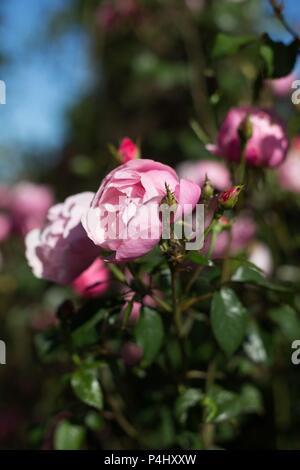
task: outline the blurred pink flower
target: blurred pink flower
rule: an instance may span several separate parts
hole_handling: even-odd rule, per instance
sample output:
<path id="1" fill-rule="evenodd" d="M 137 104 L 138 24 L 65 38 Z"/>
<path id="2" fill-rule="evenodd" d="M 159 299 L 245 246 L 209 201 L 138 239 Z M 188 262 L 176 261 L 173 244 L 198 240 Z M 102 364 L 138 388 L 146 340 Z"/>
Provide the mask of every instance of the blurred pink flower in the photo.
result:
<path id="1" fill-rule="evenodd" d="M 271 89 L 275 96 L 282 97 L 286 96 L 292 92 L 292 85 L 293 83 L 297 78 L 296 74 L 293 72 L 288 75 L 284 77 L 277 79 L 270 80 L 266 80 L 266 85 Z"/>
<path id="2" fill-rule="evenodd" d="M 6 240 L 9 236 L 11 232 L 12 225 L 11 220 L 8 215 L 7 215 L 4 213 L 0 213 L 0 242 L 2 242 Z"/>
<path id="3" fill-rule="evenodd" d="M 201 11 L 202 11 L 203 8 L 205 3 L 205 0 L 185 0 L 185 2 L 188 8 L 193 12 L 197 13 Z"/>
<path id="4" fill-rule="evenodd" d="M 109 286 L 109 272 L 103 260 L 98 257 L 94 262 L 73 281 L 72 286 L 73 290 L 78 294 L 84 297 L 88 298 L 97 297 L 105 293 Z"/>
<path id="5" fill-rule="evenodd" d="M 128 161 L 133 160 L 139 158 L 139 148 L 130 138 L 126 137 L 121 141 L 121 143 L 118 149 L 118 152 L 120 156 L 121 163 L 127 163 Z"/>
<path id="6" fill-rule="evenodd" d="M 100 5 L 96 13 L 97 22 L 102 29 L 106 32 L 109 32 L 121 26 L 124 21 L 129 18 L 135 18 L 138 14 L 140 9 L 137 0 L 107 0 Z"/>
<path id="7" fill-rule="evenodd" d="M 89 207 L 94 194 L 90 192 L 84 192 L 67 198 L 63 203 L 55 205 L 49 210 L 45 226 L 41 229 L 35 229 L 28 233 L 25 240 L 26 248 L 26 255 L 28 262 L 36 277 L 46 279 L 61 284 L 69 284 L 77 278 L 84 270 L 88 268 L 98 255 L 98 249 L 87 236 L 82 226 L 80 221 L 83 214 Z"/>
<path id="8" fill-rule="evenodd" d="M 280 186 L 285 190 L 299 194 L 300 194 L 300 150 L 298 141 L 294 142 L 292 147 L 288 154 L 286 161 L 278 168 L 277 173 L 278 181 Z"/>
<path id="9" fill-rule="evenodd" d="M 17 184 L 11 188 L 9 196 L 9 210 L 13 220 L 14 228 L 24 236 L 32 229 L 41 227 L 45 220 L 48 210 L 54 202 L 54 198 L 52 190 L 48 186 L 36 184 L 24 181 Z"/>
<path id="10" fill-rule="evenodd" d="M 4 442 L 8 439 L 10 439 L 18 432 L 20 428 L 23 423 L 23 418 L 20 412 L 16 409 L 12 407 L 6 407 L 6 409 L 0 410 L 0 442 Z"/>
<path id="11" fill-rule="evenodd" d="M 212 258 L 221 258 L 225 256 L 228 250 L 231 255 L 234 255 L 248 247 L 253 240 L 255 236 L 256 232 L 256 226 L 254 220 L 248 215 L 242 214 L 233 221 L 231 230 L 225 230 L 217 235 L 217 240 L 213 251 Z M 207 253 L 208 252 L 211 240 L 211 236 L 208 236 L 205 241 L 203 250 Z"/>
<path id="12" fill-rule="evenodd" d="M 275 167 L 281 164 L 284 160 L 286 156 L 288 148 L 288 140 L 283 123 L 277 118 L 268 112 L 258 108 L 241 107 L 237 108 L 232 108 L 227 114 L 219 132 L 216 146 L 209 145 L 207 148 L 213 153 L 226 159 L 232 161 L 239 163 L 241 159 L 241 147 L 239 131 L 244 122 L 248 121 L 251 135 L 247 141 L 244 152 L 247 163 L 254 166 L 269 167 Z"/>
<path id="13" fill-rule="evenodd" d="M 116 168 L 105 177 L 92 202 L 91 206 L 81 220 L 88 235 L 95 244 L 114 253 L 111 261 L 122 262 L 137 258 L 147 253 L 160 242 L 162 228 L 159 206 L 166 194 L 166 184 L 175 196 L 178 203 L 178 213 L 185 208 L 194 208 L 199 199 L 201 192 L 200 186 L 186 180 L 180 180 L 175 172 L 171 167 L 152 160 L 143 159 L 139 160 L 132 160 Z M 111 219 L 115 222 L 109 223 Z"/>
<path id="14" fill-rule="evenodd" d="M 259 242 L 255 242 L 250 248 L 249 261 L 255 265 L 267 276 L 271 275 L 273 268 L 273 259 L 271 251 L 268 246 L 264 243 Z"/>
<path id="15" fill-rule="evenodd" d="M 206 177 L 208 178 L 214 188 L 220 191 L 223 191 L 231 186 L 231 180 L 230 173 L 225 164 L 216 161 L 208 160 L 203 160 L 195 162 L 184 162 L 178 166 L 178 174 L 181 178 L 185 178 L 197 184 L 202 187 L 205 181 Z"/>
<path id="16" fill-rule="evenodd" d="M 123 345 L 123 346 L 121 350 L 121 356 L 126 366 L 132 367 L 138 364 L 141 360 L 143 356 L 143 351 L 141 347 L 136 344 L 132 342 L 128 342 Z"/>

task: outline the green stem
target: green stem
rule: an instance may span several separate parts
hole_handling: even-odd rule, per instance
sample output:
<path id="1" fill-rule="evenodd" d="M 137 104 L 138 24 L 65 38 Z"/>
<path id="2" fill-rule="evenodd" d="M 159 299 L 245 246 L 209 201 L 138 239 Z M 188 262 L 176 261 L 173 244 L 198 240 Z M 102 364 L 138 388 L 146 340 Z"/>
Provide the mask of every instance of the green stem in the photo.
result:
<path id="1" fill-rule="evenodd" d="M 178 272 L 176 268 L 177 267 L 172 266 L 170 267 L 171 273 L 171 280 L 172 298 L 172 302 L 174 317 L 177 332 L 179 337 L 183 336 L 182 335 L 182 320 L 181 313 L 180 304 L 177 297 L 178 283 Z"/>

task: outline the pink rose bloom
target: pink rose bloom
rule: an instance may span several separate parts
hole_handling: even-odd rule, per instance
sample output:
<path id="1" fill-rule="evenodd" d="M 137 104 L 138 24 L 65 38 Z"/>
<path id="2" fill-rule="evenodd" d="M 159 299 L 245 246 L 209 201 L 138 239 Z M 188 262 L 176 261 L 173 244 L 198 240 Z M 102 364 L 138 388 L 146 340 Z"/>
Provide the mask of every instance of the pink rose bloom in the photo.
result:
<path id="1" fill-rule="evenodd" d="M 288 148 L 288 140 L 285 129 L 280 120 L 264 110 L 256 108 L 244 107 L 232 108 L 228 113 L 221 127 L 219 132 L 216 146 L 209 145 L 207 148 L 217 155 L 231 161 L 239 163 L 241 159 L 241 149 L 239 131 L 240 127 L 247 118 L 252 127 L 252 134 L 247 142 L 245 150 L 245 156 L 247 163 L 254 166 L 269 167 L 275 167 L 281 164 L 284 160 L 286 156 Z"/>
<path id="2" fill-rule="evenodd" d="M 126 137 L 121 141 L 120 147 L 119 145 L 118 151 L 122 163 L 126 163 L 131 160 L 135 160 L 135 159 L 139 158 L 139 148 L 130 138 Z"/>
<path id="3" fill-rule="evenodd" d="M 196 162 L 185 162 L 179 165 L 178 169 L 178 173 L 180 177 L 185 178 L 197 184 L 201 187 L 203 186 L 207 177 L 211 183 L 214 188 L 220 191 L 223 191 L 231 186 L 231 180 L 230 173 L 225 164 L 219 162 L 208 160 L 203 160 Z"/>
<path id="4" fill-rule="evenodd" d="M 24 236 L 31 230 L 42 226 L 45 220 L 48 210 L 54 204 L 54 198 L 52 190 L 48 186 L 35 184 L 28 182 L 20 182 L 12 188 L 9 198 L 9 207 L 14 223 L 14 228 Z"/>
<path id="5" fill-rule="evenodd" d="M 293 72 L 288 75 L 279 79 L 267 80 L 266 81 L 267 86 L 269 86 L 275 96 L 282 97 L 286 96 L 291 93 L 292 89 L 292 85 L 293 83 L 297 78 L 296 74 Z"/>
<path id="6" fill-rule="evenodd" d="M 277 173 L 278 181 L 281 187 L 285 190 L 299 194 L 300 194 L 300 149 L 296 148 L 293 146 L 289 153 L 287 158 L 285 162 L 278 168 Z"/>
<path id="7" fill-rule="evenodd" d="M 267 276 L 271 275 L 273 268 L 273 259 L 271 251 L 266 244 L 260 242 L 256 242 L 251 246 L 248 260 L 255 265 Z"/>
<path id="8" fill-rule="evenodd" d="M 109 284 L 109 272 L 103 260 L 98 257 L 94 262 L 73 281 L 72 286 L 75 292 L 80 295 L 88 298 L 97 297 L 103 294 L 107 291 Z"/>
<path id="9" fill-rule="evenodd" d="M 126 366 L 132 367 L 138 364 L 141 360 L 143 356 L 143 351 L 141 347 L 136 344 L 132 342 L 128 342 L 123 345 L 123 346 L 121 350 L 121 356 Z"/>
<path id="10" fill-rule="evenodd" d="M 67 198 L 63 203 L 55 205 L 49 210 L 45 226 L 41 229 L 33 229 L 25 238 L 27 260 L 35 276 L 39 278 L 43 278 L 61 284 L 69 284 L 77 278 L 84 270 L 88 268 L 98 255 L 98 249 L 87 236 L 82 226 L 80 221 L 83 214 L 89 207 L 94 194 L 90 192 L 85 192 Z"/>
<path id="11" fill-rule="evenodd" d="M 234 221 L 231 230 L 231 236 L 229 230 L 225 230 L 218 234 L 216 244 L 214 248 L 212 258 L 221 258 L 225 256 L 227 252 L 228 248 L 231 255 L 235 255 L 249 246 L 255 236 L 256 231 L 256 227 L 254 221 L 250 216 L 242 214 Z M 204 252 L 208 251 L 210 245 L 211 235 L 206 240 L 203 248 Z"/>
<path id="12" fill-rule="evenodd" d="M 9 237 L 11 230 L 12 227 L 10 218 L 5 214 L 0 213 L 0 242 L 2 242 L 6 240 Z"/>
<path id="13" fill-rule="evenodd" d="M 135 259 L 149 252 L 161 240 L 162 228 L 159 206 L 166 194 L 166 184 L 173 193 L 179 206 L 175 217 L 180 217 L 182 212 L 191 211 L 198 202 L 201 192 L 200 186 L 186 180 L 180 180 L 174 170 L 168 166 L 152 160 L 142 159 L 140 160 L 132 160 L 118 167 L 106 176 L 94 198 L 90 208 L 81 220 L 88 235 L 95 244 L 114 253 L 113 261 L 120 262 Z"/>

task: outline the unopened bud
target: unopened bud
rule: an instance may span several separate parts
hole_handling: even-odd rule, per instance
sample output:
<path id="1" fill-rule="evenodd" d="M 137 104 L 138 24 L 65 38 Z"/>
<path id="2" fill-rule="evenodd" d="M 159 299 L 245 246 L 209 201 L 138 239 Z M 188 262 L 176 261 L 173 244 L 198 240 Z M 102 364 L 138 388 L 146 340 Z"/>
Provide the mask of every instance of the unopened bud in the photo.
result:
<path id="1" fill-rule="evenodd" d="M 125 137 L 121 142 L 119 147 L 117 151 L 119 159 L 122 163 L 126 163 L 131 160 L 134 160 L 140 158 L 140 150 L 138 146 L 129 138 Z"/>
<path id="2" fill-rule="evenodd" d="M 209 200 L 214 194 L 214 188 L 212 185 L 210 180 L 206 177 L 205 182 L 202 191 L 203 199 L 205 200 Z"/>
<path id="3" fill-rule="evenodd" d="M 226 209 L 231 209 L 237 204 L 239 196 L 244 186 L 242 185 L 237 185 L 230 189 L 221 193 L 218 198 L 219 205 Z"/>
<path id="4" fill-rule="evenodd" d="M 162 204 L 166 204 L 169 206 L 175 206 L 177 205 L 177 201 L 174 192 L 171 191 L 167 183 L 165 183 L 166 193 L 165 197 L 163 198 L 161 202 Z"/>

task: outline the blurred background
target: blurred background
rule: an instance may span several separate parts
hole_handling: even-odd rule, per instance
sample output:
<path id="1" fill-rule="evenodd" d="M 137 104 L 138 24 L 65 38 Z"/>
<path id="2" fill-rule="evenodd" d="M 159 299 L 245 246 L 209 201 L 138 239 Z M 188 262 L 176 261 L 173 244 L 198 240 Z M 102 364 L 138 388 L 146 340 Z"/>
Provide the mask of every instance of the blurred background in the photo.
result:
<path id="1" fill-rule="evenodd" d="M 54 312 L 70 292 L 69 288 L 59 288 L 37 280 L 32 276 L 24 257 L 24 235 L 34 221 L 29 220 L 26 227 L 20 227 L 18 219 L 32 210 L 32 198 L 40 203 L 42 217 L 52 201 L 60 201 L 70 194 L 86 190 L 95 191 L 103 177 L 115 164 L 111 146 L 117 147 L 123 137 L 128 136 L 141 147 L 142 156 L 171 164 L 174 168 L 183 161 L 212 158 L 204 145 L 215 140 L 219 124 L 230 107 L 260 101 L 263 105 L 272 106 L 288 125 L 290 138 L 300 135 L 299 109 L 291 103 L 290 90 L 277 91 L 262 80 L 251 51 L 219 60 L 212 55 L 217 33 L 259 36 L 267 32 L 273 39 L 289 43 L 292 38 L 275 18 L 267 0 L 102 0 L 2 0 L 0 6 L 0 79 L 6 82 L 6 105 L 0 105 L 0 211 L 4 217 L 8 213 L 7 193 L 13 194 L 15 219 L 8 221 L 10 236 L 4 237 L 0 247 L 0 338 L 7 343 L 7 366 L 0 366 L 0 448 L 47 448 L 46 428 L 50 434 L 54 412 L 62 409 L 60 401 L 59 366 L 45 365 L 37 359 L 34 336 L 56 322 Z M 253 448 L 261 447 L 260 436 L 264 435 L 264 445 L 269 448 L 299 448 L 300 407 L 298 398 L 289 396 L 293 403 L 294 418 L 288 404 L 280 409 L 276 429 L 272 414 L 267 414 L 256 435 L 256 420 L 250 428 L 247 437 L 231 445 Z M 276 266 L 293 265 L 293 275 L 300 281 L 298 240 L 296 227 L 293 232 L 296 249 L 291 245 L 272 250 Z M 299 195 L 289 194 L 284 203 L 279 199 L 287 226 L 292 225 L 300 206 Z M 300 34 L 300 3 L 293 0 L 284 0 L 284 14 L 288 23 Z M 289 386 L 287 380 L 275 384 L 276 393 L 285 395 Z M 298 393 L 300 381 L 294 367 L 292 383 Z M 293 78 L 300 76 L 298 60 L 293 69 Z"/>

